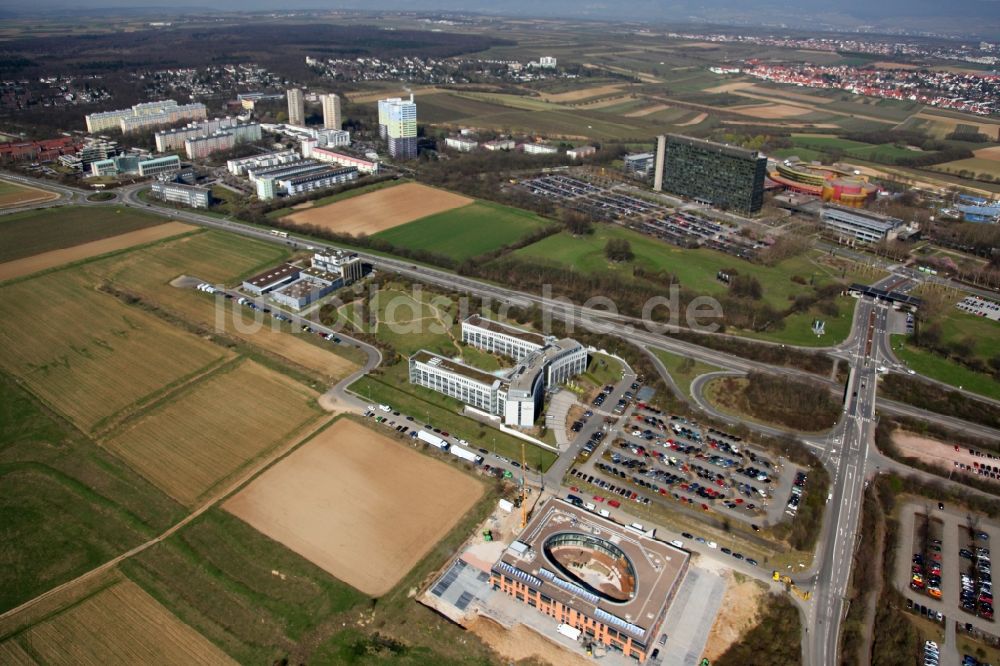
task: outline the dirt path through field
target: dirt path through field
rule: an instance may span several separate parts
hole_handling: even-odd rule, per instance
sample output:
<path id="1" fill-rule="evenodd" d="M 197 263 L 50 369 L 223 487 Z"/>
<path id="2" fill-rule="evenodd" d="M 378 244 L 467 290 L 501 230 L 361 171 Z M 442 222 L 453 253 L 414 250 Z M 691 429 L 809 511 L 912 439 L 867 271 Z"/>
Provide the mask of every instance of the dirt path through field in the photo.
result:
<path id="1" fill-rule="evenodd" d="M 62 249 L 47 252 L 0 264 L 0 281 L 12 279 L 62 265 L 142 244 L 160 240 L 196 229 L 196 227 L 178 222 L 170 222 L 163 224 Z"/>
<path id="2" fill-rule="evenodd" d="M 678 123 L 677 126 L 680 127 L 694 125 L 698 124 L 702 122 L 707 118 L 708 114 L 703 112 L 698 115 L 690 120 L 683 123 Z"/>
<path id="3" fill-rule="evenodd" d="M 648 116 L 648 115 L 671 108 L 665 104 L 655 104 L 655 105 L 646 107 L 624 114 L 624 117 L 633 118 Z"/>

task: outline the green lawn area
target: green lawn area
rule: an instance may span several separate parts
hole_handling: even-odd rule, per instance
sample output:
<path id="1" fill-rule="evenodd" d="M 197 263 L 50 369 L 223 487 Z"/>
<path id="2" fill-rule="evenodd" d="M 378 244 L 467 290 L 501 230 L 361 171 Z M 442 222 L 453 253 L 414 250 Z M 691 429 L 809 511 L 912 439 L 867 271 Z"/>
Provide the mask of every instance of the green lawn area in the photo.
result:
<path id="1" fill-rule="evenodd" d="M 400 412 L 422 419 L 455 436 L 468 440 L 471 446 L 490 450 L 512 459 L 520 459 L 522 440 L 461 415 L 452 408 L 442 407 L 442 403 L 450 402 L 455 405 L 454 401 L 440 394 L 399 382 L 396 378 L 387 375 L 383 377 L 372 376 L 364 377 L 350 386 L 350 390 L 373 403 L 388 404 Z M 556 459 L 556 454 L 530 444 L 526 444 L 526 458 L 529 468 L 547 470 Z M 410 389 L 420 389 L 433 394 L 433 400 L 422 398 Z"/>
<path id="2" fill-rule="evenodd" d="M 436 214 L 378 233 L 375 237 L 385 240 L 395 245 L 412 249 L 421 249 L 448 256 L 460 261 L 494 250 L 515 242 L 527 235 L 553 223 L 529 212 L 485 201 L 478 201 L 456 209 Z"/>
<path id="3" fill-rule="evenodd" d="M 623 367 L 622 363 L 617 359 L 613 357 L 598 353 L 592 353 L 590 357 L 587 370 L 581 377 L 585 380 L 589 380 L 597 387 L 602 387 L 609 384 L 614 384 L 622 379 Z"/>
<path id="4" fill-rule="evenodd" d="M 859 159 L 864 159 L 881 162 L 893 163 L 897 158 L 914 156 L 916 152 L 890 143 L 880 144 L 870 144 L 831 136 L 824 137 L 793 135 L 794 148 L 776 151 L 777 155 L 781 157 L 796 155 L 805 160 L 819 159 L 819 155 L 823 152 L 834 150 L 843 151 L 847 156 Z M 802 153 L 809 150 L 809 156 Z"/>
<path id="5" fill-rule="evenodd" d="M 809 162 L 816 161 L 820 161 L 821 151 L 803 147 L 794 147 L 792 148 L 784 148 L 773 151 L 773 155 L 779 158 L 786 159 L 794 156 L 803 161 Z"/>
<path id="6" fill-rule="evenodd" d="M 824 347 L 839 343 L 849 335 L 856 301 L 851 296 L 842 296 L 837 298 L 839 313 L 835 318 L 821 313 L 815 309 L 802 313 L 795 313 L 785 317 L 783 329 L 778 330 L 759 332 L 741 330 L 740 334 L 746 337 L 799 346 Z M 825 335 L 816 336 L 811 329 L 814 319 L 825 320 Z"/>
<path id="7" fill-rule="evenodd" d="M 793 274 L 807 279 L 815 273 L 819 281 L 827 275 L 806 254 L 791 258 L 773 267 L 753 263 L 709 249 L 683 249 L 618 226 L 597 224 L 593 234 L 583 237 L 575 237 L 565 232 L 551 236 L 515 252 L 515 256 L 541 263 L 559 264 L 584 273 L 604 272 L 618 273 L 626 277 L 631 274 L 633 263 L 653 271 L 666 270 L 676 275 L 683 287 L 706 295 L 720 295 L 726 292 L 727 286 L 715 278 L 719 270 L 735 268 L 742 274 L 755 276 L 762 284 L 766 301 L 779 308 L 787 307 L 790 299 L 802 291 L 803 287 L 791 281 Z M 608 261 L 603 252 L 608 239 L 618 238 L 628 240 L 636 257 L 634 262 L 615 264 Z"/>
<path id="8" fill-rule="evenodd" d="M 5 180 L 0 180 L 0 195 L 5 194 L 16 193 L 24 191 L 24 188 Z"/>
<path id="9" fill-rule="evenodd" d="M 34 210 L 0 217 L 0 262 L 5 262 L 53 250 L 66 248 L 168 222 L 165 218 L 129 208 L 68 206 Z"/>
<path id="10" fill-rule="evenodd" d="M 721 368 L 662 350 L 653 350 L 653 352 L 665 366 L 676 384 L 687 397 L 691 398 L 691 384 L 695 378 L 703 374 L 719 371 Z"/>
<path id="11" fill-rule="evenodd" d="M 456 340 L 460 340 L 460 334 L 456 330 L 453 311 L 455 303 L 448 298 L 433 306 L 427 303 L 432 295 L 422 293 L 418 302 L 414 293 L 392 288 L 386 288 L 379 291 L 374 298 L 374 306 L 377 310 L 378 324 L 375 330 L 365 329 L 374 334 L 381 340 L 390 344 L 401 354 L 406 356 L 423 349 L 450 357 L 457 355 L 462 351 L 448 333 L 452 332 Z"/>
<path id="12" fill-rule="evenodd" d="M 957 363 L 931 352 L 906 343 L 904 335 L 894 335 L 892 341 L 896 356 L 918 374 L 995 399 L 1000 399 L 1000 384 L 987 374 L 975 372 Z M 990 342 L 994 342 L 998 339 L 994 337 Z"/>

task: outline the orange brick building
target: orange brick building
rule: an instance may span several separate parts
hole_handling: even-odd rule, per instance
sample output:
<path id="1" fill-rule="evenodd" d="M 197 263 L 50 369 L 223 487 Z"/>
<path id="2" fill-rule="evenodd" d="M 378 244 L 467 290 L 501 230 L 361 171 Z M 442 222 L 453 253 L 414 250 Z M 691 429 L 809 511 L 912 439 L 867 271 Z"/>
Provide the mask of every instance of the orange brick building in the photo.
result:
<path id="1" fill-rule="evenodd" d="M 492 586 L 559 622 L 580 630 L 586 640 L 606 646 L 643 663 L 654 647 L 668 608 L 687 569 L 690 554 L 632 528 L 623 526 L 561 500 L 552 499 L 536 512 L 517 541 L 507 548 L 491 569 Z"/>

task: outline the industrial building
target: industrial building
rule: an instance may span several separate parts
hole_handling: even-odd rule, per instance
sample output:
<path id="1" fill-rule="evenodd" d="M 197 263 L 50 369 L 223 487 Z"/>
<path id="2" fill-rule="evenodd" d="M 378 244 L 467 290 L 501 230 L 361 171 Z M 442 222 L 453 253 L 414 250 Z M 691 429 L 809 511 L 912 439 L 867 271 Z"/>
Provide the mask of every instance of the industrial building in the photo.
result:
<path id="1" fill-rule="evenodd" d="M 88 133 L 94 133 L 112 129 L 118 129 L 125 133 L 158 126 L 178 123 L 187 120 L 199 120 L 207 117 L 205 104 L 199 103 L 179 105 L 173 100 L 137 104 L 128 109 L 93 113 L 85 116 Z"/>
<path id="2" fill-rule="evenodd" d="M 411 159 L 417 157 L 417 108 L 412 93 L 408 101 L 400 98 L 390 98 L 378 101 L 379 130 L 380 134 L 387 142 L 390 155 L 397 159 Z"/>
<path id="3" fill-rule="evenodd" d="M 517 362 L 513 368 L 498 376 L 422 351 L 410 358 L 410 382 L 448 395 L 502 419 L 506 425 L 532 427 L 541 412 L 546 388 L 557 385 L 586 370 L 588 357 L 586 349 L 576 341 L 544 336 L 474 315 L 462 322 L 463 342 L 489 352 L 509 357 Z"/>
<path id="4" fill-rule="evenodd" d="M 688 569 L 690 553 L 651 537 L 635 528 L 625 526 L 554 497 L 537 509 L 516 541 L 506 548 L 491 569 L 490 579 L 493 588 L 578 631 L 585 641 L 603 646 L 641 663 L 646 661 L 654 649 L 668 610 Z"/>
<path id="5" fill-rule="evenodd" d="M 303 269 L 298 279 L 271 292 L 270 297 L 278 303 L 295 310 L 299 310 L 317 300 L 342 287 L 344 283 L 340 275 L 321 271 L 314 269 Z"/>
<path id="6" fill-rule="evenodd" d="M 901 219 L 867 211 L 863 211 L 836 205 L 826 205 L 819 216 L 826 229 L 833 232 L 842 240 L 870 243 L 894 239 L 904 223 Z"/>
<path id="7" fill-rule="evenodd" d="M 286 150 L 284 151 L 266 153 L 243 158 L 232 159 L 227 161 L 227 168 L 230 173 L 235 176 L 242 176 L 246 174 L 248 170 L 277 166 L 291 162 L 298 161 L 300 158 L 297 152 L 293 150 Z"/>
<path id="8" fill-rule="evenodd" d="M 165 201 L 177 203 L 194 208 L 208 208 L 211 203 L 211 193 L 207 188 L 197 187 L 179 183 L 159 180 L 153 183 L 151 190 L 153 195 Z"/>
<path id="9" fill-rule="evenodd" d="M 299 278 L 302 269 L 297 266 L 285 263 L 244 280 L 242 284 L 242 289 L 247 292 L 259 296 L 268 293 Z"/>
<path id="10" fill-rule="evenodd" d="M 767 159 L 758 152 L 736 147 L 674 134 L 658 137 L 656 165 L 657 171 L 654 189 L 662 190 L 714 206 L 746 214 L 757 214 L 763 205 L 764 184 L 767 168 Z"/>
<path id="11" fill-rule="evenodd" d="M 331 129 L 340 130 L 342 126 L 341 101 L 339 95 L 332 93 L 321 95 L 324 124 L 324 128 Z"/>
<path id="12" fill-rule="evenodd" d="M 295 88 L 287 89 L 288 115 L 288 120 L 289 124 L 294 125 L 301 126 L 305 125 L 304 104 L 304 97 L 301 89 Z"/>

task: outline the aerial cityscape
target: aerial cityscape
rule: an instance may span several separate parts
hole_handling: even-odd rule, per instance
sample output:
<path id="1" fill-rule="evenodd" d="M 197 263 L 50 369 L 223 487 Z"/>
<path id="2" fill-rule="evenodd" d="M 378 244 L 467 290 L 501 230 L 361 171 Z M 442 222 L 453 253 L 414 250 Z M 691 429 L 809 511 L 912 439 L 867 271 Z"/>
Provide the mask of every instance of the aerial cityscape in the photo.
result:
<path id="1" fill-rule="evenodd" d="M 602 5 L 454 2 L 219 1 L 212 7 L 42 1 L 0 7 L 0 594 L 0 664 L 206 664 L 315 665 L 1000 666 L 1000 632 L 992 606 L 991 543 L 1000 540 L 1000 9 L 990 0 L 820 4 L 771 0 Z"/>

